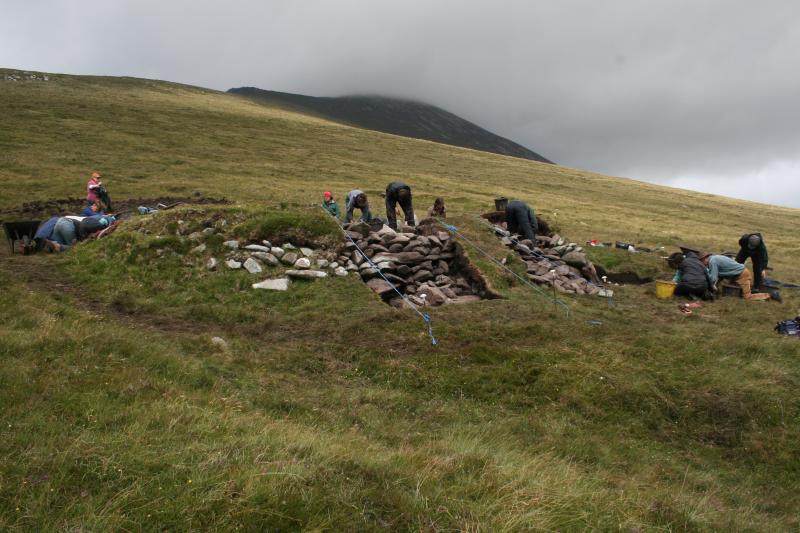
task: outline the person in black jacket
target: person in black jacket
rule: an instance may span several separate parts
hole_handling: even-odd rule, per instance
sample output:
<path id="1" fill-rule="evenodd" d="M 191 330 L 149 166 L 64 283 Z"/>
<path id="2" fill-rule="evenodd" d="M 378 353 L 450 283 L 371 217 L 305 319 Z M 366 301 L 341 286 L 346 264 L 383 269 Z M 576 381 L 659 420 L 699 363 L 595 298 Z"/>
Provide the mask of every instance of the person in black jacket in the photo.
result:
<path id="1" fill-rule="evenodd" d="M 698 298 L 705 300 L 713 300 L 714 298 L 711 292 L 706 267 L 695 253 L 689 251 L 685 256 L 679 252 L 671 255 L 668 262 L 672 267 L 678 269 L 672 280 L 677 283 L 675 291 L 675 295 L 688 297 L 693 299 Z"/>
<path id="2" fill-rule="evenodd" d="M 534 212 L 526 203 L 519 200 L 511 200 L 507 205 L 505 213 L 506 213 L 507 230 L 512 234 L 519 234 L 525 239 L 529 239 L 535 247 L 536 243 L 535 237 L 537 226 L 537 221 Z"/>
<path id="3" fill-rule="evenodd" d="M 397 222 L 396 207 L 398 203 L 404 212 L 406 223 L 412 227 L 416 224 L 413 210 L 411 190 L 409 186 L 402 182 L 398 181 L 394 181 L 387 186 L 386 191 L 386 205 L 388 224 L 392 229 L 397 229 Z"/>
<path id="4" fill-rule="evenodd" d="M 752 233 L 750 234 L 745 234 L 740 238 L 739 243 L 740 249 L 735 259 L 737 263 L 744 264 L 748 257 L 752 260 L 752 269 L 754 277 L 753 284 L 753 288 L 757 289 L 762 287 L 763 281 L 768 264 L 768 255 L 766 246 L 760 233 Z"/>

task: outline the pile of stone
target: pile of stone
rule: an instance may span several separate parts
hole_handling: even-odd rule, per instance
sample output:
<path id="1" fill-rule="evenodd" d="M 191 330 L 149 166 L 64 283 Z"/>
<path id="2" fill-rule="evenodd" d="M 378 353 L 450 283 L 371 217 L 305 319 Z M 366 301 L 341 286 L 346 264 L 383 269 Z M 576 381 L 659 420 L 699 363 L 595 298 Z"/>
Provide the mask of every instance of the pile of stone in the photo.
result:
<path id="1" fill-rule="evenodd" d="M 328 277 L 329 273 L 338 276 L 347 276 L 348 272 L 342 265 L 332 259 L 335 254 L 304 247 L 298 247 L 288 242 L 280 246 L 275 246 L 265 240 L 260 243 L 243 244 L 237 240 L 228 240 L 222 243 L 229 250 L 224 261 L 225 268 L 236 270 L 245 269 L 251 274 L 259 274 L 269 267 L 289 267 L 284 277 L 269 279 L 253 284 L 254 289 L 287 290 L 291 279 L 306 279 L 310 280 Z M 207 270 L 217 270 L 220 266 L 220 262 L 212 256 L 206 263 Z M 200 244 L 190 252 L 194 254 L 203 254 L 206 249 L 205 244 Z"/>
<path id="2" fill-rule="evenodd" d="M 583 251 L 583 248 L 575 243 L 569 242 L 557 234 L 550 236 L 536 235 L 536 244 L 517 235 L 510 235 L 503 229 L 495 227 L 496 234 L 501 235 L 504 244 L 518 253 L 527 266 L 527 272 L 529 279 L 538 284 L 553 286 L 560 292 L 570 294 L 605 295 L 605 291 L 600 286 L 600 281 L 594 266 Z"/>
<path id="3" fill-rule="evenodd" d="M 357 272 L 370 288 L 390 304 L 399 308 L 407 305 L 401 293 L 417 306 L 436 306 L 449 303 L 464 303 L 494 296 L 488 289 L 479 271 L 470 264 L 462 249 L 446 231 L 438 231 L 435 227 L 427 225 L 416 228 L 407 227 L 402 231 L 395 231 L 385 225 L 376 231 L 365 223 L 346 225 L 347 239 L 337 259 L 347 271 Z"/>

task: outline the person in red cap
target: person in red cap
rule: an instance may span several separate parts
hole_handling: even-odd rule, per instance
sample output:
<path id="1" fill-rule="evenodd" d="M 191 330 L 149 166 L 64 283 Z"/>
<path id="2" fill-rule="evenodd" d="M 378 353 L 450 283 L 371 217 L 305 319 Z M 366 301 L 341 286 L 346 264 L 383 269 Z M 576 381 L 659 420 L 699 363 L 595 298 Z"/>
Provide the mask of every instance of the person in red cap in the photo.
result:
<path id="1" fill-rule="evenodd" d="M 341 216 L 340 209 L 337 203 L 333 198 L 332 193 L 326 190 L 323 194 L 323 200 L 322 207 L 331 215 L 340 220 Z"/>

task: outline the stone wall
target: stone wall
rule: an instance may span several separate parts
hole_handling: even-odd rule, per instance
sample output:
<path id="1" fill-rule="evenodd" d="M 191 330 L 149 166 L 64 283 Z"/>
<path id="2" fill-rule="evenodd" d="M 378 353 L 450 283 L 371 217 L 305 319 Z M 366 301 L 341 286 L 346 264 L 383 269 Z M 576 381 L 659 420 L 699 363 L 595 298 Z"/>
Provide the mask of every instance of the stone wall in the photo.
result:
<path id="1" fill-rule="evenodd" d="M 392 286 L 393 285 L 413 303 L 419 306 L 435 306 L 451 303 L 464 303 L 498 296 L 489 289 L 479 270 L 470 263 L 461 246 L 445 231 L 439 231 L 432 225 L 424 224 L 416 228 L 407 227 L 402 231 L 395 231 L 385 226 L 374 231 L 368 224 L 358 223 L 345 226 L 348 237 L 337 260 L 349 271 L 358 272 L 367 285 L 387 302 L 397 307 L 405 305 L 403 299 Z M 366 260 L 360 252 L 359 247 L 370 260 Z"/>

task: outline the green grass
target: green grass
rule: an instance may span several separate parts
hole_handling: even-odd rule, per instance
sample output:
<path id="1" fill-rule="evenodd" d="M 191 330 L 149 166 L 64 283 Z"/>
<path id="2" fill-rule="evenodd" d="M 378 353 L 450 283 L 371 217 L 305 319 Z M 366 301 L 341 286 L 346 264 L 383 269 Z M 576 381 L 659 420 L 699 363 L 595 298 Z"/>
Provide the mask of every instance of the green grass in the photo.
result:
<path id="1" fill-rule="evenodd" d="M 795 315 L 800 300 L 789 290 L 784 305 L 724 299 L 685 317 L 672 301 L 655 300 L 652 285 L 615 288 L 615 299 L 569 298 L 571 319 L 469 248 L 471 257 L 504 299 L 431 310 L 439 346 L 432 347 L 419 316 L 387 307 L 354 277 L 295 284 L 286 294 L 249 290 L 255 278 L 241 271 L 206 272 L 203 257 L 187 259 L 185 234 L 225 220 L 224 238 L 305 240 L 333 247 L 338 229 L 315 206 L 323 189 L 365 188 L 372 196 L 396 176 L 412 182 L 418 206 L 443 194 L 458 230 L 500 259 L 507 251 L 472 215 L 489 209 L 494 195 L 522 196 L 571 240 L 621 240 L 652 247 L 688 241 L 707 248 L 730 249 L 743 231 L 759 229 L 765 234 L 778 277 L 799 279 L 798 248 L 792 237 L 799 211 L 740 202 L 344 127 L 207 90 L 144 80 L 55 76 L 51 83 L 0 83 L 0 104 L 6 125 L 0 132 L 1 207 L 12 207 L 30 199 L 80 195 L 90 168 L 103 169 L 113 197 L 201 192 L 234 200 L 235 205 L 186 207 L 127 223 L 112 236 L 58 256 L 2 257 L 0 264 L 0 529 L 21 530 L 540 530 L 797 530 L 800 420 L 798 342 L 771 333 L 775 321 Z M 665 275 L 659 256 L 593 248 L 593 258 L 610 269 Z M 63 292 L 25 281 L 32 265 L 74 289 Z M 223 236 L 206 237 L 210 255 L 221 253 Z M 211 344 L 213 334 L 227 339 L 227 351 Z"/>

